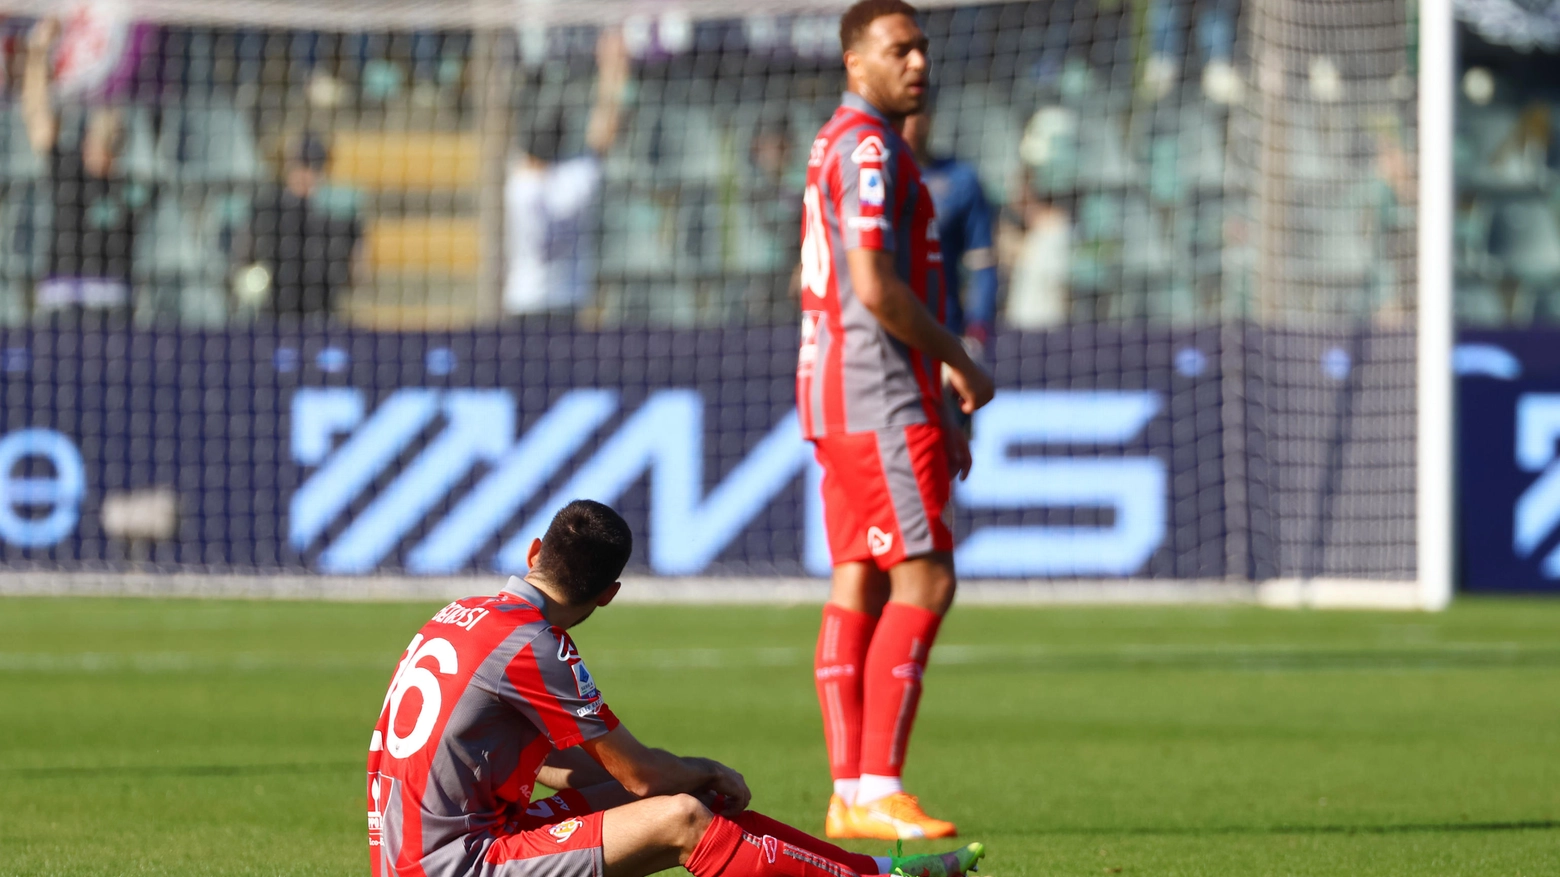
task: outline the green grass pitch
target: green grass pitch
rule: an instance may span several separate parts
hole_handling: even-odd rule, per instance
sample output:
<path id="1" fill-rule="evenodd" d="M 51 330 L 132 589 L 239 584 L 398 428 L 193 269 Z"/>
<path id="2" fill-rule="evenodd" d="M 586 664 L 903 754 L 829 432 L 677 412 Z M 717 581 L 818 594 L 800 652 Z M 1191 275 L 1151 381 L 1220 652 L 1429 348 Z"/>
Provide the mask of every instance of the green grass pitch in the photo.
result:
<path id="1" fill-rule="evenodd" d="M 990 846 L 986 875 L 1528 875 L 1560 873 L 1560 603 L 1467 600 L 1442 615 L 1284 612 L 1248 608 L 956 608 L 934 655 L 907 776 L 926 806 Z M 371 728 L 399 651 L 436 606 L 218 601 L 0 599 L 0 875 L 338 875 L 367 873 L 362 765 Z M 583 653 L 614 711 L 643 739 L 680 752 L 718 757 L 747 773 L 759 810 L 819 831 L 829 785 L 809 667 L 818 609 L 614 606 L 575 631 Z"/>

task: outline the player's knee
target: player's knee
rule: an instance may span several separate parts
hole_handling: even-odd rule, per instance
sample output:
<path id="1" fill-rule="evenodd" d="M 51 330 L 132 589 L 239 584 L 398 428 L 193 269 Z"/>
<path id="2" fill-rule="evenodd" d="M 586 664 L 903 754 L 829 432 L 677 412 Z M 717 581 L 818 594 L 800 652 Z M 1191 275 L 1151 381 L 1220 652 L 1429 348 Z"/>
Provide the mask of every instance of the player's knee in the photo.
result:
<path id="1" fill-rule="evenodd" d="M 944 552 L 936 552 L 906 560 L 894 570 L 893 599 L 899 602 L 908 603 L 941 614 L 946 612 L 953 600 L 956 589 L 956 579 L 951 554 Z"/>
<path id="2" fill-rule="evenodd" d="M 686 852 L 690 852 L 703 836 L 714 815 L 694 795 L 678 794 L 667 798 L 665 818 L 668 826 L 677 837 L 678 845 Z"/>

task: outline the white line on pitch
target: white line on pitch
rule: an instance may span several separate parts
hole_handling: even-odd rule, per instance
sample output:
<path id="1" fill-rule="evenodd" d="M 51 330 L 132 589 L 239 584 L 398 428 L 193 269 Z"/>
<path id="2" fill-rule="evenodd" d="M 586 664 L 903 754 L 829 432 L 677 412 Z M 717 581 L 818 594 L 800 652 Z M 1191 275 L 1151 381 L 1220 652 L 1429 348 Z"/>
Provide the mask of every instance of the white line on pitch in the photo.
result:
<path id="1" fill-rule="evenodd" d="M 1434 668 L 1453 662 L 1481 658 L 1504 662 L 1524 658 L 1560 657 L 1560 649 L 1507 642 L 1495 643 L 1450 642 L 1398 648 L 1360 646 L 1128 644 L 1107 649 L 1070 649 L 1041 645 L 943 644 L 934 649 L 930 662 L 935 665 L 1053 664 L 1060 667 L 1133 664 L 1174 666 L 1193 663 L 1241 670 L 1244 664 L 1260 670 L 1276 661 L 1300 670 L 1310 661 L 1320 669 L 1341 662 L 1367 669 L 1377 660 L 1383 669 Z M 0 672 L 83 673 L 174 673 L 257 672 L 299 670 L 343 672 L 386 670 L 394 665 L 395 655 L 348 655 L 302 658 L 263 653 L 202 654 L 191 652 L 0 652 Z M 663 670 L 784 667 L 803 666 L 811 660 L 811 649 L 796 647 L 766 648 L 586 649 L 593 667 Z"/>

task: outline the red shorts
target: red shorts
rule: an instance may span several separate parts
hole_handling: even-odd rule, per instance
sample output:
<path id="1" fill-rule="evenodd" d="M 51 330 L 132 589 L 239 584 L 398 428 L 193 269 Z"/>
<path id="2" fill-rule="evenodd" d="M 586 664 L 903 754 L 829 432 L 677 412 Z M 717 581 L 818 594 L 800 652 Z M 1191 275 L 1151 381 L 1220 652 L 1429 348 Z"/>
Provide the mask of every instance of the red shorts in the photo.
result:
<path id="1" fill-rule="evenodd" d="M 822 494 L 827 531 L 833 564 L 869 560 L 885 571 L 906 559 L 932 552 L 953 550 L 953 536 L 946 519 L 951 483 L 942 429 L 939 424 L 915 424 L 906 426 L 866 432 L 837 434 L 813 439 L 818 460 L 823 469 Z"/>
<path id="2" fill-rule="evenodd" d="M 533 802 L 522 816 L 506 826 L 506 832 L 493 839 L 484 856 L 485 863 L 494 867 L 494 873 L 519 877 L 603 877 L 605 868 L 602 841 L 603 812 L 591 812 L 579 792 L 565 791 L 550 798 Z"/>

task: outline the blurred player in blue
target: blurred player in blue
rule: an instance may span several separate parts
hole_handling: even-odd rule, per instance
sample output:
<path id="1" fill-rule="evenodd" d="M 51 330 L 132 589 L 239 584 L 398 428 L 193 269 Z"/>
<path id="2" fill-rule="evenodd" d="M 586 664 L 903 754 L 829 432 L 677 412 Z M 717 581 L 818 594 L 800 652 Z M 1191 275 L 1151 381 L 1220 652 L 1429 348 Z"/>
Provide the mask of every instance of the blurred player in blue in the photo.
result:
<path id="1" fill-rule="evenodd" d="M 936 208 L 938 229 L 949 291 L 947 328 L 964 340 L 966 348 L 977 361 L 984 361 L 984 349 L 992 337 L 997 306 L 997 276 L 993 234 L 994 217 L 974 167 L 951 157 L 935 157 L 928 151 L 934 109 L 930 103 L 919 113 L 905 117 L 902 134 L 915 153 Z"/>

